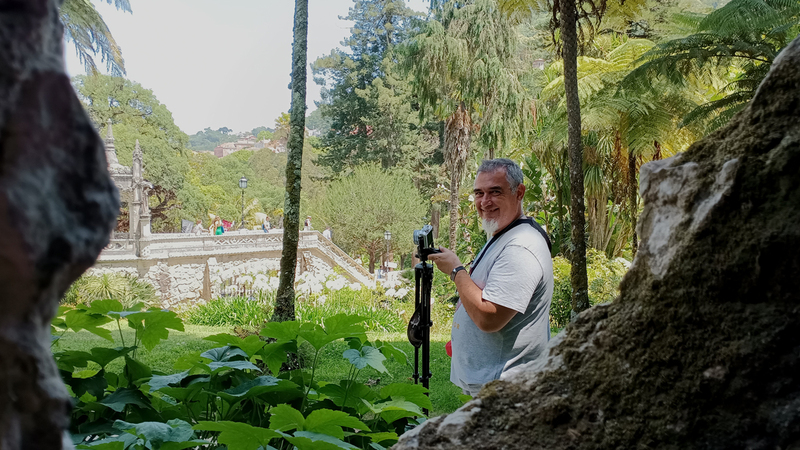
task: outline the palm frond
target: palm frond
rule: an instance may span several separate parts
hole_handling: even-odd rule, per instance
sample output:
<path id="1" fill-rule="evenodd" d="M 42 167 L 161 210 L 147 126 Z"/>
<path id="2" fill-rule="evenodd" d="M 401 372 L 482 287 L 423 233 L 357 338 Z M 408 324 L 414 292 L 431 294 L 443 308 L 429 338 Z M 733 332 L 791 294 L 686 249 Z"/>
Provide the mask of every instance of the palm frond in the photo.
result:
<path id="1" fill-rule="evenodd" d="M 108 71 L 115 76 L 121 76 L 125 74 L 124 61 L 120 47 L 116 42 L 105 22 L 90 0 L 65 0 L 60 9 L 60 17 L 65 29 L 65 40 L 73 42 L 78 58 L 85 68 L 87 74 L 94 74 L 98 72 L 94 58 L 99 52 L 102 62 L 106 63 Z M 113 4 L 116 8 L 127 12 L 131 12 L 129 0 L 106 0 L 109 4 Z"/>

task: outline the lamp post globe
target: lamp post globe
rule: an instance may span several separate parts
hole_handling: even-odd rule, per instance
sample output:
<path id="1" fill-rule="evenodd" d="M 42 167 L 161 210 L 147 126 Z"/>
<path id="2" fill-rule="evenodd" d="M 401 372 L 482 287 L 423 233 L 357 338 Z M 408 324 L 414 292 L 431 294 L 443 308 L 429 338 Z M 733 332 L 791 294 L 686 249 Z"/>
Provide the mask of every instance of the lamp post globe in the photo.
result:
<path id="1" fill-rule="evenodd" d="M 244 176 L 240 178 L 239 182 L 239 186 L 242 190 L 242 196 L 241 221 L 239 229 L 243 229 L 244 227 L 244 189 L 246 189 L 248 180 L 246 180 L 248 179 Z"/>

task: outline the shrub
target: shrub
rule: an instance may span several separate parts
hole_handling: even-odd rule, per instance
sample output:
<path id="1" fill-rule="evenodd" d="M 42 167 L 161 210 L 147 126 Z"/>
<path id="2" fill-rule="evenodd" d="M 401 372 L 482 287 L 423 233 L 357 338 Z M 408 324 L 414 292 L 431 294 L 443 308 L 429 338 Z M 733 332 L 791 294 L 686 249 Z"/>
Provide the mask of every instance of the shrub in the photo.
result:
<path id="1" fill-rule="evenodd" d="M 388 357 L 407 364 L 406 354 L 390 344 L 368 340 L 362 324 L 366 318 L 352 315 L 329 316 L 324 326 L 311 323 L 289 322 L 267 324 L 258 335 L 243 337 L 227 334 L 218 334 L 205 338 L 220 346 L 207 351 L 187 354 L 178 359 L 174 368 L 182 372 L 171 374 L 158 373 L 137 359 L 136 350 L 139 346 L 151 350 L 169 336 L 169 330 L 183 330 L 183 324 L 173 311 L 126 309 L 116 300 L 102 300 L 91 306 L 62 307 L 53 322 L 54 342 L 67 331 L 88 331 L 111 341 L 108 347 L 98 347 L 88 351 L 55 351 L 54 358 L 74 403 L 71 415 L 71 438 L 78 449 L 128 449 L 135 450 L 201 448 L 208 450 L 274 448 L 295 448 L 302 450 L 329 448 L 365 448 L 384 449 L 398 441 L 398 435 L 425 418 L 423 411 L 432 407 L 425 388 L 417 384 L 393 383 L 376 390 L 358 380 L 363 369 L 388 374 L 384 362 Z M 330 344 L 343 340 L 347 345 L 341 355 L 351 366 L 346 378 L 336 382 L 320 382 L 316 367 L 320 355 Z M 102 325 L 114 323 L 122 338 L 121 324 L 126 323 L 136 331 L 133 345 L 113 348 L 112 332 Z M 296 353 L 300 344 L 307 348 L 309 368 L 281 371 L 288 354 Z M 109 364 L 118 359 L 125 361 L 121 372 L 110 371 Z"/>
<path id="2" fill-rule="evenodd" d="M 89 305 L 93 302 L 99 300 L 116 299 L 126 308 L 139 303 L 150 305 L 157 303 L 157 298 L 155 289 L 149 282 L 143 281 L 132 275 L 126 275 L 114 273 L 105 273 L 100 275 L 84 275 L 74 282 L 67 291 L 62 300 L 62 304 L 69 305 Z"/>
<path id="3" fill-rule="evenodd" d="M 591 248 L 587 250 L 587 268 L 590 303 L 593 305 L 612 301 L 619 293 L 619 284 L 622 278 L 627 271 L 627 262 L 619 258 L 610 261 L 604 253 Z M 550 313 L 551 329 L 561 329 L 569 322 L 572 309 L 571 304 L 571 298 L 572 290 L 570 278 L 571 264 L 564 258 L 559 256 L 553 259 L 554 277 L 554 290 Z"/>
<path id="4" fill-rule="evenodd" d="M 205 304 L 196 306 L 184 313 L 184 319 L 188 324 L 213 326 L 238 326 L 250 329 L 257 329 L 264 325 L 270 319 L 274 306 L 275 293 L 264 293 L 256 298 L 236 297 L 220 297 L 212 300 Z"/>

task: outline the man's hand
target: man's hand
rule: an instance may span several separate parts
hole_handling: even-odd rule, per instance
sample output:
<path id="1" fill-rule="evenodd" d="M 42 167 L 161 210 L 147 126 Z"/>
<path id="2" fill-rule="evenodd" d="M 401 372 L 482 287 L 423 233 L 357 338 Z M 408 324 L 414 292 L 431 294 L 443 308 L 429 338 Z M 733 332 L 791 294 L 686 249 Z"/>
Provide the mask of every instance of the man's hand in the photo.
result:
<path id="1" fill-rule="evenodd" d="M 439 247 L 440 253 L 435 253 L 428 256 L 428 259 L 434 263 L 440 271 L 449 276 L 454 268 L 462 265 L 457 255 L 452 251 L 443 247 Z"/>

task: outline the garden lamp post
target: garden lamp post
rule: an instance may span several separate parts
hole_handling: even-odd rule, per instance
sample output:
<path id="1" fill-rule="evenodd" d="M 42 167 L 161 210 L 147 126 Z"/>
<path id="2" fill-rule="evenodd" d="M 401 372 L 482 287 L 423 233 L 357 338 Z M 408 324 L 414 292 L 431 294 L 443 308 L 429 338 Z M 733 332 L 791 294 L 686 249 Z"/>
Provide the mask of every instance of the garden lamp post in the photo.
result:
<path id="1" fill-rule="evenodd" d="M 387 229 L 384 234 L 384 236 L 386 243 L 386 255 L 384 259 L 384 261 L 386 272 L 388 272 L 388 261 L 390 246 L 391 236 L 391 232 Z"/>
<path id="2" fill-rule="evenodd" d="M 244 191 L 247 187 L 247 182 L 248 182 L 247 178 L 243 176 L 239 181 L 239 186 L 242 190 L 242 214 L 240 226 L 240 229 L 244 228 Z"/>

